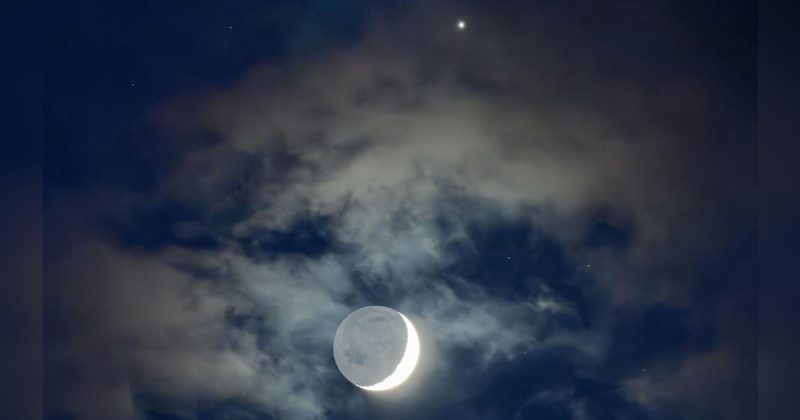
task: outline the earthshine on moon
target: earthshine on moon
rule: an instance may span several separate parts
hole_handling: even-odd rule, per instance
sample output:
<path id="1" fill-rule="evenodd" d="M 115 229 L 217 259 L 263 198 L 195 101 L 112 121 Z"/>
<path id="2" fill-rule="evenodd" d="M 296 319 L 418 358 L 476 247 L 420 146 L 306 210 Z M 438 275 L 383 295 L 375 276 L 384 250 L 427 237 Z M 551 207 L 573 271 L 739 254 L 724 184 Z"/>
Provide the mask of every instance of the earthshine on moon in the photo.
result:
<path id="1" fill-rule="evenodd" d="M 386 391 L 398 386 L 408 379 L 415 369 L 420 353 L 420 343 L 415 327 L 404 315 L 390 308 L 379 306 L 366 306 L 355 311 L 345 318 L 337 329 L 333 345 L 334 358 L 337 366 L 345 378 L 358 387 L 371 391 Z"/>

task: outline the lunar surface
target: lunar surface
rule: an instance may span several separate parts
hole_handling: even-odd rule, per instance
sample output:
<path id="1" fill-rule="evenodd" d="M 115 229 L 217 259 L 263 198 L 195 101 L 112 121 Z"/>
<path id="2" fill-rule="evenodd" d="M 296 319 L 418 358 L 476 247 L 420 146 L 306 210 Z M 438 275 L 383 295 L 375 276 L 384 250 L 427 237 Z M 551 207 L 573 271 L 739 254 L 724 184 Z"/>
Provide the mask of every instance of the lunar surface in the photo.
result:
<path id="1" fill-rule="evenodd" d="M 377 306 L 368 306 L 355 311 L 344 319 L 337 330 L 333 345 L 334 358 L 338 368 L 350 382 L 361 388 L 372 391 L 383 391 L 391 389 L 403 383 L 413 372 L 418 360 L 420 351 L 419 339 L 415 327 L 404 315 L 387 307 Z"/>

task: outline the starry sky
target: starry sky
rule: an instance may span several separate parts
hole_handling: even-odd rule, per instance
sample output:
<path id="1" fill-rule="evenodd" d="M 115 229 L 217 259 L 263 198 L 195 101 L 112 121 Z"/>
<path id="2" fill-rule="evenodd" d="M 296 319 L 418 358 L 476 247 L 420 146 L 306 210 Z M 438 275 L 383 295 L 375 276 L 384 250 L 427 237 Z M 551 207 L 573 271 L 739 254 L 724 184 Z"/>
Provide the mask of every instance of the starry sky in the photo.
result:
<path id="1" fill-rule="evenodd" d="M 48 420 L 303 419 L 753 419 L 757 411 L 756 4 L 743 1 L 589 1 L 235 0 L 224 2 L 79 0 L 54 4 L 47 15 L 44 78 L 44 412 Z M 353 309 L 380 304 L 399 310 L 416 324 L 424 350 L 416 372 L 403 387 L 384 395 L 367 394 L 351 385 L 335 367 L 331 346 L 337 326 Z"/>

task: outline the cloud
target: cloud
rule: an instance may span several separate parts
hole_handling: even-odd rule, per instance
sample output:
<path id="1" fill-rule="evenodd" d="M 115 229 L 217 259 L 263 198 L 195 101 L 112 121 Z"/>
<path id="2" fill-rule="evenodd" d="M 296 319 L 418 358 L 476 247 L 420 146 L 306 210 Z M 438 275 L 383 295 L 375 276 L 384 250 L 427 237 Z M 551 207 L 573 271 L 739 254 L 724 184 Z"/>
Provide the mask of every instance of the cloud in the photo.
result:
<path id="1" fill-rule="evenodd" d="M 323 419 L 382 413 L 382 405 L 353 392 L 334 368 L 330 345 L 337 325 L 350 311 L 370 303 L 396 307 L 418 323 L 428 354 L 425 390 L 440 400 L 423 399 L 418 418 L 456 411 L 469 419 L 570 413 L 580 419 L 616 414 L 657 416 L 660 405 L 647 398 L 631 372 L 662 356 L 680 360 L 695 347 L 659 348 L 629 341 L 647 333 L 650 313 L 666 308 L 653 329 L 684 333 L 683 311 L 692 305 L 696 264 L 727 250 L 729 240 L 741 240 L 742 230 L 729 227 L 753 214 L 747 204 L 719 219 L 719 210 L 747 202 L 754 187 L 747 171 L 736 172 L 744 146 L 707 140 L 714 130 L 703 126 L 715 90 L 693 77 L 660 75 L 651 80 L 628 79 L 609 72 L 585 73 L 569 58 L 553 53 L 563 45 L 523 46 L 525 37 L 509 42 L 505 31 L 480 36 L 439 31 L 409 35 L 414 29 L 400 22 L 394 31 L 371 34 L 357 44 L 317 56 L 263 64 L 230 86 L 174 99 L 154 112 L 167 161 L 152 191 L 118 193 L 123 205 L 98 205 L 96 210 L 108 224 L 82 233 L 66 253 L 54 258 L 53 316 L 59 331 L 50 349 L 55 385 L 64 389 L 48 409 L 88 419 L 141 418 L 165 412 L 189 417 L 207 408 L 268 414 L 276 418 Z M 627 367 L 616 355 L 640 357 Z"/>

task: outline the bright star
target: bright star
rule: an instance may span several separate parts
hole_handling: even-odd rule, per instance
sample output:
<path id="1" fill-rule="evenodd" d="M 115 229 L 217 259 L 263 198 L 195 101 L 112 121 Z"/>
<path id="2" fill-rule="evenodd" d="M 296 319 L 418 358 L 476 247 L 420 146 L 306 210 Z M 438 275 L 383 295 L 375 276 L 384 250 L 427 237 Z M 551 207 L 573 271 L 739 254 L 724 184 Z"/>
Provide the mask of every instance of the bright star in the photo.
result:
<path id="1" fill-rule="evenodd" d="M 458 30 L 462 31 L 466 29 L 466 22 L 463 20 L 458 20 L 456 25 L 458 29 Z"/>

